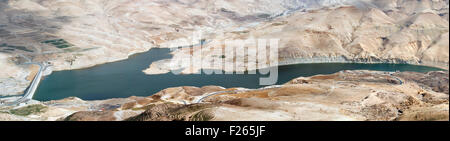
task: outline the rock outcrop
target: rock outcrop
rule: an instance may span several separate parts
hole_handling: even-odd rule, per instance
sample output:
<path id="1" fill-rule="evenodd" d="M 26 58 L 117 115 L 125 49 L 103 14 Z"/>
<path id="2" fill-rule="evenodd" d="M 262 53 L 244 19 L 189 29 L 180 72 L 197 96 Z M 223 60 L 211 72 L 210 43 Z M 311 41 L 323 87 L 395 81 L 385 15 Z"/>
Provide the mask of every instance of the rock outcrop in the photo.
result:
<path id="1" fill-rule="evenodd" d="M 190 41 L 198 42 L 202 39 L 211 39 L 238 26 L 249 26 L 272 19 L 277 15 L 313 5 L 317 6 L 321 4 L 304 0 L 299 1 L 285 0 L 278 1 L 266 0 L 255 1 L 251 0 L 241 0 L 237 1 L 219 0 L 212 1 L 206 0 L 128 0 L 123 1 L 95 0 L 86 1 L 82 0 L 0 0 L 0 38 L 1 68 L 8 68 L 7 76 L 0 74 L 0 82 L 5 84 L 0 84 L 1 95 L 18 94 L 26 88 L 22 83 L 30 83 L 23 79 L 23 74 L 17 76 L 17 72 L 24 72 L 23 68 L 17 68 L 17 64 L 24 63 L 20 61 L 15 61 L 16 64 L 6 64 L 3 61 L 26 57 L 35 62 L 50 61 L 53 65 L 52 69 L 56 71 L 91 67 L 95 65 L 126 59 L 133 54 L 146 51 L 153 47 L 173 47 L 168 45 L 186 38 L 190 42 L 182 42 L 182 46 L 197 44 Z M 193 32 L 200 32 L 204 36 L 194 40 Z M 9 88 L 9 85 L 18 83 L 17 88 Z M 7 86 L 8 90 L 3 91 Z"/>
<path id="2" fill-rule="evenodd" d="M 448 1 L 442 0 L 339 0 L 282 0 L 278 1 L 264 0 L 254 1 L 250 0 L 234 1 L 218 0 L 214 1 L 202 0 L 153 0 L 121 1 L 93 0 L 89 1 L 73 0 L 1 0 L 0 5 L 0 53 L 8 55 L 3 60 L 16 60 L 11 64 L 1 63 L 1 67 L 10 69 L 6 75 L 0 75 L 2 95 L 18 94 L 26 88 L 27 80 L 23 80 L 25 74 L 17 75 L 17 72 L 33 72 L 28 69 L 18 68 L 16 64 L 23 64 L 24 56 L 32 61 L 50 61 L 53 65 L 52 70 L 80 69 L 104 63 L 126 59 L 132 54 L 146 51 L 153 47 L 169 47 L 188 46 L 207 40 L 205 47 L 219 46 L 221 41 L 225 40 L 255 38 L 281 38 L 279 59 L 282 64 L 321 62 L 383 62 L 420 64 L 448 69 Z M 145 72 L 150 74 L 165 73 L 172 67 L 165 61 L 158 62 Z M 182 55 L 189 51 L 175 51 L 174 59 L 183 59 Z M 14 88 L 4 89 L 12 84 L 19 84 Z M 196 37 L 195 32 L 201 32 L 203 37 Z M 183 73 L 192 73 L 187 70 Z"/>
<path id="3" fill-rule="evenodd" d="M 212 50 L 200 53 L 204 60 L 223 60 L 228 63 L 237 60 L 246 60 L 244 56 L 228 59 L 213 54 L 222 53 L 222 40 L 279 38 L 279 56 L 271 61 L 278 59 L 281 65 L 299 63 L 336 62 L 357 62 L 370 63 L 377 62 L 418 64 L 449 69 L 449 45 L 448 0 L 282 0 L 278 1 L 266 0 L 215 0 L 124 0 L 120 1 L 100 0 L 0 0 L 0 92 L 0 96 L 20 94 L 29 84 L 35 68 L 21 65 L 27 62 L 50 61 L 53 65 L 52 69 L 57 71 L 90 67 L 96 65 L 125 59 L 132 54 L 146 51 L 153 47 L 189 47 L 173 51 L 173 59 L 189 59 L 191 54 L 201 51 L 195 44 L 205 41 L 202 47 Z M 14 107 L 0 107 L 0 120 L 193 120 L 448 120 L 448 72 L 412 73 L 406 72 L 396 73 L 357 71 L 345 71 L 331 75 L 323 75 L 296 79 L 282 86 L 256 90 L 241 88 L 228 89 L 212 86 L 199 88 L 193 87 L 170 88 L 149 97 L 135 97 L 94 101 L 86 101 L 76 98 L 45 102 L 33 101 L 34 105 Z M 172 69 L 180 69 L 169 65 L 170 59 L 153 63 L 145 72 L 150 74 L 165 73 Z M 203 68 L 195 68 L 191 70 L 185 69 L 182 73 L 193 73 Z M 198 31 L 204 33 L 201 38 L 192 34 Z M 213 65 L 210 69 L 224 69 Z M 246 61 L 237 64 L 245 66 Z"/>
<path id="4" fill-rule="evenodd" d="M 209 43 L 203 46 L 203 51 L 199 47 L 180 49 L 173 52 L 174 56 L 171 61 L 165 60 L 153 63 L 145 72 L 149 74 L 163 73 L 170 69 L 175 70 L 184 69 L 183 73 L 194 73 L 201 69 L 224 69 L 222 65 L 214 66 L 207 65 L 194 68 L 188 68 L 171 64 L 180 60 L 188 60 L 195 54 L 202 56 L 201 60 L 210 60 L 207 64 L 213 61 L 225 61 L 225 63 L 235 63 L 239 66 L 245 67 L 227 71 L 238 71 L 253 70 L 245 64 L 252 61 L 247 55 L 234 55 L 233 50 L 226 52 L 224 43 L 228 40 L 269 39 L 279 39 L 278 60 L 280 65 L 303 63 L 346 62 L 371 63 L 403 63 L 423 65 L 437 67 L 448 70 L 449 64 L 449 42 L 448 1 L 416 0 L 376 0 L 372 1 L 357 1 L 305 10 L 297 12 L 287 16 L 283 16 L 251 28 L 240 29 L 236 31 L 231 31 L 215 38 Z M 256 50 L 256 45 L 252 43 L 247 43 L 248 50 Z M 217 57 L 222 55 L 235 57 L 223 58 Z"/>
<path id="5" fill-rule="evenodd" d="M 31 73 L 31 69 L 30 69 L 26 66 L 20 66 L 15 64 L 13 60 L 15 58 L 11 56 L 11 55 L 0 52 L 0 69 L 1 67 L 0 76 L 0 96 L 15 95 L 20 94 L 27 88 L 31 81 L 26 79 L 29 75 L 33 75 Z"/>
<path id="6" fill-rule="evenodd" d="M 245 121 L 274 120 L 315 121 L 319 120 L 334 121 L 356 120 L 361 121 L 382 121 L 405 120 L 409 121 L 426 120 L 449 120 L 449 108 L 448 81 L 448 72 L 432 72 L 426 73 L 362 71 L 342 71 L 335 74 L 296 78 L 286 84 L 259 89 L 232 88 L 226 89 L 214 86 L 208 86 L 200 88 L 194 87 L 183 87 L 169 88 L 148 97 L 134 97 L 94 101 L 86 101 L 76 98 L 68 98 L 61 100 L 36 103 L 30 106 L 8 107 L 0 107 L 0 120 L 59 120 L 82 121 L 119 121 L 123 120 L 132 121 L 203 121 L 207 120 L 222 121 Z"/>

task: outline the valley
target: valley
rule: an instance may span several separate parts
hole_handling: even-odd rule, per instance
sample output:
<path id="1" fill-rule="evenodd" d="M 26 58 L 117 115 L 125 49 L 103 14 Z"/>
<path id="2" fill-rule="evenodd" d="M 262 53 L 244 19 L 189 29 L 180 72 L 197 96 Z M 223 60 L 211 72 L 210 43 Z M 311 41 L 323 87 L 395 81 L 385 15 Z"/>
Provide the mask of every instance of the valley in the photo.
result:
<path id="1" fill-rule="evenodd" d="M 128 120 L 135 121 L 172 121 L 176 120 L 197 121 L 211 120 L 215 121 L 258 120 L 332 120 L 383 121 L 412 120 L 448 120 L 449 20 L 449 0 L 242 0 L 88 0 L 0 0 L 0 120 L 33 120 L 116 121 Z M 239 73 L 263 70 L 249 66 L 250 63 L 262 63 L 238 52 L 248 53 L 260 49 L 252 42 L 259 39 L 278 39 L 277 56 L 263 56 L 269 59 L 268 68 L 277 68 L 278 82 L 272 86 L 261 85 L 259 79 L 268 75 Z M 195 56 L 204 64 L 220 63 L 236 65 L 232 69 L 219 65 L 189 67 L 171 64 L 175 62 L 195 62 Z M 231 41 L 243 41 L 244 50 L 230 50 L 225 43 Z M 205 70 L 236 73 L 229 75 L 205 75 Z M 178 75 L 171 74 L 175 70 L 182 73 Z M 2 104 L 17 101 L 16 105 Z"/>

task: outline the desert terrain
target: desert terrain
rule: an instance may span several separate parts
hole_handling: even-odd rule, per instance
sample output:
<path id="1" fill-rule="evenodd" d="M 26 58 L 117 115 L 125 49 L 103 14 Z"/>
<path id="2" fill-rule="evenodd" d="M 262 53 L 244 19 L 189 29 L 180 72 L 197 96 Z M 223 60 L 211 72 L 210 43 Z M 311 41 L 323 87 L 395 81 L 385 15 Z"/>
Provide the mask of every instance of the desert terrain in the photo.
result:
<path id="1" fill-rule="evenodd" d="M 233 50 L 226 50 L 226 41 L 233 40 L 279 39 L 278 44 L 278 57 L 271 60 L 278 59 L 277 65 L 284 65 L 304 63 L 328 63 L 332 62 L 351 63 L 401 63 L 431 66 L 448 70 L 449 50 L 449 44 L 448 1 L 440 1 L 390 0 L 375 0 L 373 1 L 349 1 L 329 6 L 315 7 L 303 9 L 288 15 L 279 17 L 254 27 L 242 28 L 226 32 L 209 43 L 201 47 L 187 48 L 174 51 L 174 58 L 153 63 L 145 72 L 149 74 L 167 73 L 171 70 L 184 69 L 183 73 L 195 73 L 202 69 L 227 69 L 221 66 L 182 67 L 184 66 L 174 67 L 171 63 L 180 60 L 187 60 L 195 54 L 201 55 L 202 60 L 212 60 L 203 62 L 208 63 L 222 60 L 226 63 L 231 62 L 236 62 L 237 66 L 242 66 L 237 71 L 255 70 L 246 65 L 252 61 L 245 55 L 233 55 Z M 248 51 L 257 50 L 254 41 L 245 45 Z M 220 58 L 222 54 L 230 57 Z"/>
<path id="2" fill-rule="evenodd" d="M 206 40 L 204 47 L 213 51 L 205 52 L 195 48 L 177 50 L 173 52 L 173 60 L 184 59 L 193 52 L 201 52 L 203 60 L 223 60 L 229 62 L 245 56 L 225 59 L 212 55 L 222 51 L 223 40 L 279 38 L 279 65 L 304 63 L 343 62 L 378 63 L 404 63 L 424 65 L 448 69 L 448 0 L 363 0 L 359 1 L 347 0 L 321 0 L 317 1 L 307 0 L 281 0 L 277 1 L 265 0 L 256 1 L 248 0 L 231 1 L 219 0 L 154 0 L 150 1 L 138 0 L 113 1 L 101 0 L 84 1 L 80 0 L 1 0 L 0 5 L 0 64 L 5 70 L 0 73 L 0 95 L 20 95 L 31 81 L 24 79 L 34 72 L 25 62 L 39 62 L 46 61 L 52 63 L 50 70 L 56 71 L 86 68 L 105 63 L 126 59 L 133 54 L 146 51 L 155 47 L 173 47 L 194 45 Z M 171 69 L 187 69 L 168 67 L 168 59 L 151 64 L 144 72 L 150 74 L 166 73 Z M 203 68 L 194 68 L 194 70 L 185 70 L 184 73 L 192 73 Z M 225 69 L 220 67 L 212 67 L 212 69 Z M 238 65 L 246 63 L 237 61 Z M 202 37 L 196 37 L 199 32 Z M 245 66 L 243 70 L 250 70 Z"/>
<path id="3" fill-rule="evenodd" d="M 112 99 L 96 101 L 85 101 L 78 98 L 68 98 L 61 100 L 42 102 L 36 101 L 32 104 L 22 106 L 2 107 L 0 111 L 0 120 L 42 120 L 97 121 L 120 121 L 124 120 L 133 121 L 216 121 L 265 121 L 269 120 L 280 121 L 394 121 L 403 120 L 410 121 L 449 120 L 449 97 L 448 93 L 449 85 L 448 72 L 434 72 L 424 73 L 398 72 L 394 73 L 373 71 L 343 71 L 330 75 L 318 75 L 310 77 L 302 77 L 294 79 L 286 84 L 258 89 L 234 88 L 225 88 L 217 86 L 193 87 L 182 87 L 168 88 L 148 97 L 135 97 Z"/>
<path id="4" fill-rule="evenodd" d="M 19 66 L 25 62 L 30 61 L 36 62 L 47 61 L 52 63 L 54 71 L 86 68 L 105 63 L 126 59 L 133 54 L 147 51 L 151 48 L 158 47 L 169 47 L 169 42 L 175 42 L 179 39 L 186 39 L 193 40 L 193 32 L 201 32 L 204 38 L 211 39 L 229 28 L 268 20 L 275 15 L 305 6 L 305 3 L 285 0 L 275 2 L 268 0 L 259 1 L 257 4 L 251 0 L 216 1 L 178 0 L 154 0 L 150 1 L 142 0 L 111 1 L 105 0 L 94 0 L 90 1 L 78 0 L 1 0 L 0 5 L 0 46 L 1 68 L 9 68 L 0 74 L 0 95 L 13 95 L 22 93 L 26 86 L 26 82 L 31 83 L 23 79 L 31 72 L 27 66 Z M 17 87 L 12 89 L 8 87 L 13 85 Z M 190 42 L 186 45 L 195 44 Z M 202 39 L 197 39 L 198 43 Z"/>
<path id="5" fill-rule="evenodd" d="M 174 60 L 189 60 L 195 54 L 200 54 L 202 60 L 209 60 L 229 62 L 236 62 L 238 66 L 245 66 L 249 61 L 246 56 L 224 57 L 216 54 L 224 53 L 223 41 L 230 40 L 263 39 L 279 39 L 278 57 L 270 61 L 278 60 L 278 65 L 337 62 L 348 63 L 385 63 L 422 65 L 441 68 L 447 71 L 424 73 L 406 72 L 342 71 L 336 74 L 297 78 L 288 83 L 260 89 L 234 88 L 224 88 L 220 86 L 188 87 L 168 88 L 156 94 L 149 93 L 147 97 L 135 97 L 88 101 L 74 97 L 51 101 L 31 101 L 24 105 L 0 107 L 0 120 L 32 120 L 119 121 L 125 120 L 140 121 L 210 120 L 214 121 L 231 120 L 335 120 L 339 121 L 350 120 L 366 121 L 381 120 L 448 120 L 449 16 L 449 0 L 257 0 L 124 0 L 120 1 L 100 0 L 0 0 L 0 101 L 15 99 L 1 97 L 19 95 L 24 93 L 39 69 L 36 65 L 28 64 L 32 62 L 48 62 L 52 64 L 44 75 L 49 75 L 53 71 L 81 69 L 126 59 L 133 54 L 145 52 L 152 48 L 164 48 L 187 47 L 172 51 L 173 58 L 151 63 L 148 69 L 142 71 L 148 75 L 166 73 L 174 69 L 181 69 L 185 74 L 197 72 L 201 69 L 213 69 L 224 70 L 223 66 L 215 66 L 195 68 L 175 68 L 169 63 Z M 243 67 L 241 71 L 251 70 L 254 68 Z M 201 38 L 194 33 L 201 33 Z M 256 49 L 250 45 L 248 49 Z"/>

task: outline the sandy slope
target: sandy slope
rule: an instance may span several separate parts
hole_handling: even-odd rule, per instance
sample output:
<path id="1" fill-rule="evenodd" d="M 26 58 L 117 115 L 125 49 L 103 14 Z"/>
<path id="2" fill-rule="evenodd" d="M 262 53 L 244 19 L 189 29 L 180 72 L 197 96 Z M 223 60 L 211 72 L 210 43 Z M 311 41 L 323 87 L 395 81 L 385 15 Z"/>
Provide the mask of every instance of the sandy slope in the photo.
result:
<path id="1" fill-rule="evenodd" d="M 0 75 L 0 83 L 10 83 L 9 77 L 15 81 L 25 81 L 22 76 L 18 77 L 16 73 L 23 71 L 12 63 L 3 63 L 3 61 L 12 60 L 20 54 L 27 56 L 34 61 L 49 61 L 54 65 L 52 70 L 61 70 L 85 68 L 104 63 L 127 59 L 129 55 L 140 52 L 144 52 L 153 47 L 166 47 L 169 42 L 176 41 L 181 38 L 192 40 L 194 31 L 203 31 L 203 38 L 212 38 L 231 27 L 265 21 L 272 16 L 307 5 L 302 2 L 286 0 L 278 1 L 264 0 L 256 2 L 252 0 L 235 0 L 231 1 L 225 0 L 198 0 L 126 0 L 122 1 L 94 0 L 0 0 L 0 51 L 2 59 L 1 68 L 8 68 L 8 71 L 4 71 L 5 75 Z M 25 89 L 24 85 L 18 85 L 14 93 L 9 92 L 13 90 L 1 90 L 0 95 L 16 94 Z M 61 40 L 67 43 L 50 44 L 51 40 Z M 198 37 L 194 42 L 198 42 L 202 39 Z M 2 84 L 0 89 L 7 89 Z M 190 42 L 184 45 L 194 44 Z M 21 63 L 19 60 L 14 63 Z"/>
<path id="2" fill-rule="evenodd" d="M 375 61 L 420 64 L 448 68 L 448 1 L 440 0 L 365 0 L 358 1 L 350 0 L 260 0 L 256 2 L 252 0 L 134 0 L 113 1 L 107 0 L 0 0 L 0 38 L 1 68 L 9 68 L 0 74 L 0 95 L 17 94 L 24 90 L 28 81 L 24 80 L 31 71 L 14 65 L 23 63 L 23 58 L 17 58 L 19 53 L 29 57 L 34 61 L 51 61 L 54 65 L 53 70 L 62 70 L 83 68 L 114 61 L 125 59 L 131 54 L 145 51 L 153 47 L 168 47 L 172 43 L 184 38 L 192 41 L 194 31 L 203 31 L 203 39 L 221 41 L 228 39 L 265 38 L 280 38 L 280 60 L 287 64 L 307 62 L 346 61 L 377 62 Z M 159 62 L 146 73 L 160 73 L 167 72 L 167 64 Z M 55 40 L 64 40 L 69 47 L 54 45 L 45 42 Z M 183 59 L 182 54 L 187 51 L 176 51 L 174 59 Z M 206 47 L 221 45 L 211 41 Z"/>
<path id="3" fill-rule="evenodd" d="M 357 2 L 353 3 L 297 12 L 289 16 L 281 17 L 252 28 L 243 29 L 238 32 L 228 32 L 221 36 L 216 37 L 214 41 L 204 46 L 202 53 L 199 48 L 178 50 L 174 52 L 173 60 L 165 60 L 154 63 L 145 72 L 149 74 L 154 74 L 166 72 L 171 69 L 177 70 L 184 67 L 174 67 L 169 64 L 178 60 L 188 60 L 192 54 L 202 54 L 202 60 L 209 60 L 231 62 L 235 61 L 238 66 L 247 66 L 238 71 L 251 70 L 247 65 L 247 56 L 237 56 L 233 58 L 218 58 L 216 54 L 222 54 L 225 40 L 267 39 L 279 39 L 279 64 L 314 63 L 329 62 L 396 63 L 405 63 L 431 66 L 448 69 L 449 52 L 448 39 L 449 26 L 448 19 L 448 1 L 433 1 L 429 0 L 415 1 L 410 0 L 406 1 L 383 0 L 377 1 Z M 193 73 L 202 68 L 184 69 L 184 73 Z M 212 69 L 222 69 L 223 66 L 211 66 L 203 68 Z M 256 50 L 252 44 L 247 44 L 248 50 Z M 225 52 L 225 56 L 232 56 L 233 52 Z"/>
<path id="4" fill-rule="evenodd" d="M 0 120 L 58 120 L 93 121 L 127 120 L 138 121 L 209 120 L 229 121 L 290 120 L 301 121 L 334 120 L 340 121 L 349 120 L 380 120 L 384 121 L 399 120 L 449 120 L 448 72 L 438 72 L 422 73 L 402 72 L 392 73 L 372 71 L 343 71 L 336 74 L 297 78 L 281 86 L 256 90 L 241 88 L 233 88 L 227 89 L 215 86 L 206 86 L 201 88 L 193 87 L 183 87 L 169 88 L 148 97 L 135 97 L 94 101 L 86 101 L 76 98 L 68 98 L 61 100 L 34 103 L 42 106 L 41 110 L 32 112 L 26 115 L 19 115 L 34 108 L 25 106 L 15 107 L 0 107 Z M 35 108 L 40 106 L 30 105 Z"/>

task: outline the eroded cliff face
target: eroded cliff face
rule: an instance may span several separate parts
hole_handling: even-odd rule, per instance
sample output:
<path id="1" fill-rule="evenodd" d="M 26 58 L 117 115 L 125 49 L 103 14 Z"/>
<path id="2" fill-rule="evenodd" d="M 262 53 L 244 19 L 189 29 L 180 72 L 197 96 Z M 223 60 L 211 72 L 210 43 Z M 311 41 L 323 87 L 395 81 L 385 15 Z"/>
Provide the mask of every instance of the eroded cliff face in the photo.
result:
<path id="1" fill-rule="evenodd" d="M 1 0 L 0 28 L 2 48 L 2 52 L 14 54 L 20 53 L 32 57 L 33 61 L 49 60 L 54 64 L 54 70 L 77 69 L 92 66 L 98 64 L 125 59 L 131 54 L 145 51 L 153 47 L 169 47 L 165 44 L 182 39 L 192 39 L 193 32 L 201 30 L 205 38 L 213 38 L 217 35 L 238 26 L 262 22 L 269 20 L 277 15 L 312 5 L 321 5 L 305 1 L 281 0 L 277 1 L 262 0 L 257 2 L 250 0 L 231 1 L 217 0 L 212 1 L 208 0 L 185 0 L 181 1 L 177 0 L 132 0 L 118 1 L 96 0 L 89 1 L 75 0 Z"/>
<path id="2" fill-rule="evenodd" d="M 34 103 L 30 105 L 17 107 L 2 107 L 0 114 L 0 120 L 62 120 L 85 121 L 119 121 L 123 120 L 138 121 L 177 121 L 181 120 L 194 121 L 212 120 L 217 121 L 294 120 L 306 120 L 310 121 L 323 120 L 335 120 L 339 121 L 348 120 L 409 120 L 449 120 L 449 98 L 448 91 L 449 79 L 448 72 L 436 72 L 422 73 L 400 72 L 395 73 L 371 71 L 344 71 L 329 75 L 318 75 L 310 77 L 301 77 L 279 86 L 273 86 L 261 89 L 229 88 L 224 88 L 216 86 L 206 86 L 201 88 L 193 87 L 183 87 L 169 88 L 148 97 L 135 97 L 93 101 L 86 101 L 76 98 L 68 98 L 61 100 Z"/>
<path id="3" fill-rule="evenodd" d="M 75 0 L 1 0 L 0 5 L 0 55 L 7 56 L 4 60 L 17 60 L 7 64 L 2 62 L 2 68 L 8 67 L 11 73 L 0 75 L 1 83 L 30 83 L 15 73 L 28 71 L 32 75 L 31 70 L 14 66 L 24 62 L 24 55 L 34 61 L 49 61 L 53 63 L 53 70 L 77 69 L 125 59 L 132 54 L 146 51 L 153 47 L 169 47 L 183 39 L 189 41 L 179 45 L 191 45 L 198 40 L 204 39 L 208 41 L 207 48 L 220 46 L 221 41 L 226 40 L 256 38 L 279 38 L 281 48 L 279 58 L 282 64 L 321 62 L 386 62 L 419 64 L 439 67 L 448 69 L 448 1 L 440 0 L 282 0 L 275 1 L 269 0 L 254 1 L 250 0 L 151 0 L 129 0 L 121 1 L 93 0 L 89 1 Z M 144 72 L 151 74 L 168 72 L 168 60 L 154 63 L 150 69 Z M 25 89 L 24 85 L 18 85 L 14 91 L 1 87 L 0 95 L 18 94 Z M 174 51 L 174 58 L 182 59 L 181 55 L 191 51 Z M 202 31 L 202 38 L 194 40 L 193 33 Z M 209 54 L 214 52 L 204 53 L 206 59 Z"/>
<path id="4" fill-rule="evenodd" d="M 375 63 L 405 63 L 432 66 L 448 70 L 449 50 L 449 44 L 448 1 L 414 0 L 369 0 L 365 1 L 348 1 L 335 5 L 304 9 L 287 16 L 283 16 L 254 27 L 241 28 L 237 31 L 231 31 L 217 37 L 210 43 L 203 46 L 203 51 L 198 47 L 181 49 L 174 52 L 173 60 L 163 60 L 152 64 L 145 72 L 149 74 L 165 73 L 170 69 L 178 70 L 184 67 L 174 68 L 170 63 L 179 60 L 188 60 L 191 54 L 202 54 L 202 60 L 213 60 L 205 64 L 215 61 L 224 61 L 228 63 L 236 62 L 237 66 L 247 66 L 236 71 L 253 70 L 246 65 L 250 60 L 244 55 L 238 55 L 231 58 L 219 58 L 221 53 L 231 57 L 233 52 L 226 52 L 224 43 L 228 40 L 263 39 L 279 39 L 279 50 L 278 60 L 281 65 L 301 63 L 346 62 Z M 201 69 L 223 69 L 223 66 L 213 66 L 205 65 L 209 67 L 184 68 L 183 73 L 194 73 Z M 252 42 L 247 44 L 248 50 L 256 50 L 256 45 Z"/>
<path id="5" fill-rule="evenodd" d="M 350 0 L 281 0 L 277 1 L 265 0 L 260 1 L 242 0 L 225 1 L 221 0 L 182 0 L 154 0 L 150 1 L 140 0 L 113 1 L 101 0 L 84 1 L 78 0 L 1 0 L 0 5 L 0 53 L 6 57 L 1 61 L 16 60 L 9 63 L 2 63 L 2 68 L 10 68 L 0 78 L 2 85 L 0 95 L 18 94 L 25 89 L 28 81 L 23 79 L 25 74 L 17 75 L 18 72 L 28 72 L 32 75 L 32 70 L 14 65 L 23 63 L 24 56 L 34 61 L 51 61 L 53 70 L 77 69 L 125 59 L 132 54 L 146 51 L 153 47 L 169 47 L 183 39 L 189 41 L 179 45 L 190 45 L 202 39 L 209 41 L 206 47 L 220 46 L 216 41 L 255 38 L 280 38 L 280 48 L 279 59 L 283 64 L 321 62 L 346 62 L 350 61 L 407 63 L 420 64 L 448 68 L 448 1 L 414 0 L 364 0 L 360 1 Z M 167 61 L 155 62 L 147 72 L 151 74 L 168 72 Z M 190 51 L 174 51 L 175 59 Z M 193 33 L 202 31 L 201 39 L 195 39 Z M 22 83 L 11 89 L 5 86 L 13 83 Z M 205 57 L 209 54 L 204 52 Z"/>
<path id="6" fill-rule="evenodd" d="M 50 61 L 53 65 L 52 69 L 56 71 L 63 70 L 85 68 L 104 63 L 126 59 L 132 54 L 146 51 L 153 47 L 167 47 L 168 43 L 182 39 L 192 39 L 193 31 L 203 31 L 203 38 L 212 38 L 231 27 L 266 21 L 275 15 L 307 6 L 306 2 L 287 0 L 278 1 L 262 0 L 257 2 L 250 0 L 213 0 L 127 0 L 123 1 L 95 0 L 0 0 L 0 42 L 1 68 L 9 68 L 0 75 L 0 95 L 7 95 L 18 94 L 25 90 L 26 85 L 18 85 L 14 88 L 7 87 L 11 84 L 22 83 L 26 84 L 30 82 L 23 79 L 25 74 L 16 74 L 20 72 L 32 71 L 24 67 L 22 68 L 16 64 L 21 64 L 28 59 L 35 62 Z M 190 41 L 187 45 L 193 44 Z"/>
<path id="7" fill-rule="evenodd" d="M 307 7 L 318 7 L 323 4 L 329 5 L 341 3 L 337 1 L 284 0 L 277 1 L 267 0 L 254 1 L 250 0 L 127 0 L 121 1 L 95 0 L 0 0 L 0 52 L 3 62 L 18 57 L 22 59 L 28 58 L 32 61 L 50 61 L 53 65 L 52 70 L 64 70 L 85 68 L 104 63 L 126 59 L 132 54 L 146 51 L 153 47 L 172 47 L 168 44 L 184 39 L 193 40 L 193 33 L 201 30 L 204 39 L 213 39 L 224 32 L 240 26 L 251 26 L 261 22 L 268 21 L 284 13 L 291 12 Z M 0 76 L 0 82 L 10 83 L 9 76 L 14 81 L 28 83 L 30 81 L 23 80 L 23 76 L 17 76 L 15 72 L 24 71 L 13 64 L 23 64 L 23 60 L 7 64 L 2 62 L 2 69 L 7 67 L 11 70 Z M 5 86 L 0 88 L 0 95 L 18 94 L 26 88 L 19 84 L 13 93 Z M 190 42 L 182 45 L 190 45 L 195 43 Z M 194 42 L 200 42 L 200 38 Z"/>
<path id="8" fill-rule="evenodd" d="M 153 47 L 168 47 L 182 39 L 193 40 L 193 32 L 202 31 L 202 39 L 210 41 L 204 47 L 209 48 L 221 46 L 220 42 L 224 40 L 259 38 L 280 38 L 279 60 L 283 64 L 321 62 L 386 62 L 419 64 L 439 67 L 448 69 L 448 0 L 281 0 L 277 1 L 267 0 L 133 0 L 116 1 L 106 0 L 0 0 L 0 91 L 0 95 L 9 95 L 20 94 L 28 85 L 31 79 L 36 73 L 36 66 L 20 65 L 29 60 L 34 62 L 45 61 L 52 62 L 54 70 L 62 70 L 83 68 L 114 61 L 125 59 L 132 54 L 145 51 Z M 434 72 L 426 74 L 418 73 L 401 73 L 387 74 L 380 72 L 351 71 L 331 75 L 300 78 L 280 87 L 260 90 L 251 90 L 243 88 L 226 89 L 218 86 L 169 88 L 149 97 L 135 97 L 95 101 L 86 101 L 76 98 L 45 102 L 33 101 L 31 105 L 15 107 L 0 107 L 0 120 L 448 120 L 448 73 Z M 164 73 L 168 71 L 168 59 L 153 64 L 148 73 Z M 175 50 L 173 59 L 184 59 L 182 54 L 191 54 L 190 50 Z M 209 55 L 217 52 L 201 52 L 207 60 Z M 264 117 L 254 116 L 259 114 L 269 115 Z M 182 46 L 196 43 L 183 43 Z"/>

